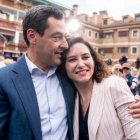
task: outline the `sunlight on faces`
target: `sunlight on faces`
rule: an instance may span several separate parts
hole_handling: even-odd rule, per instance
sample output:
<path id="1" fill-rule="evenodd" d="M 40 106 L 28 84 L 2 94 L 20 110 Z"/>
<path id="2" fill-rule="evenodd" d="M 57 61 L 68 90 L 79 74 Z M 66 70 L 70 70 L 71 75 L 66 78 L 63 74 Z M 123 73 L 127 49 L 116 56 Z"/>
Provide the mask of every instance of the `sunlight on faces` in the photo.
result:
<path id="1" fill-rule="evenodd" d="M 66 57 L 66 62 L 65 66 L 67 74 L 70 79 L 74 81 L 74 83 L 79 83 L 90 82 L 92 80 L 92 76 L 94 72 L 94 62 L 89 50 L 87 46 L 81 43 L 77 43 L 73 45 L 70 49 Z"/>

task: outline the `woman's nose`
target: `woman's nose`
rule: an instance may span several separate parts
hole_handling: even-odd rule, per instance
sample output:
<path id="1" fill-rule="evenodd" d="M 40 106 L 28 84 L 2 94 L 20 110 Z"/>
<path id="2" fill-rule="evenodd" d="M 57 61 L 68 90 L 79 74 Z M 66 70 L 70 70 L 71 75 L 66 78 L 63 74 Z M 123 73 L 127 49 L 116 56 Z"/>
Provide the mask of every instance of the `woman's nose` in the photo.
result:
<path id="1" fill-rule="evenodd" d="M 78 65 L 79 67 L 83 67 L 85 65 L 83 61 L 84 60 L 79 59 L 78 61 Z"/>

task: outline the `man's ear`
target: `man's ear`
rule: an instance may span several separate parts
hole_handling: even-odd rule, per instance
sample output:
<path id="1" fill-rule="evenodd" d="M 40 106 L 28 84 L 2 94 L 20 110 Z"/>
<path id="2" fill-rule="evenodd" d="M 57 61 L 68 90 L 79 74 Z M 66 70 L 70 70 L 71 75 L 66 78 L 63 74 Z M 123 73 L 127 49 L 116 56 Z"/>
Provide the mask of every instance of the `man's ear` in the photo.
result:
<path id="1" fill-rule="evenodd" d="M 30 44 L 31 45 L 32 44 L 33 46 L 36 42 L 37 33 L 36 32 L 34 29 L 28 29 L 27 33 L 27 37 Z"/>

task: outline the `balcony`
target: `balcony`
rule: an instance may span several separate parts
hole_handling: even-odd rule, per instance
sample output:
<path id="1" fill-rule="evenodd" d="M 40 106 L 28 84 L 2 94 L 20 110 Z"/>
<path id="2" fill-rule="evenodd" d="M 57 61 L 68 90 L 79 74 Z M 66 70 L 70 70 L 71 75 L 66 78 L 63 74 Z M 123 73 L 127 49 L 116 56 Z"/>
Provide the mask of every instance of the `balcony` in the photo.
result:
<path id="1" fill-rule="evenodd" d="M 27 11 L 29 7 L 30 8 L 31 6 L 33 5 L 27 2 L 23 2 L 17 1 L 19 2 L 14 2 L 14 0 L 0 0 L 0 5 L 2 5 L 10 7 L 23 11 Z"/>
<path id="2" fill-rule="evenodd" d="M 18 23 L 12 21 L 8 21 L 10 20 L 0 18 L 0 29 L 9 29 L 7 30 L 12 29 L 10 30 L 14 31 L 19 27 L 18 24 Z"/>
<path id="3" fill-rule="evenodd" d="M 99 41 L 99 43 L 113 43 L 114 42 L 114 38 L 101 38 L 97 41 Z"/>

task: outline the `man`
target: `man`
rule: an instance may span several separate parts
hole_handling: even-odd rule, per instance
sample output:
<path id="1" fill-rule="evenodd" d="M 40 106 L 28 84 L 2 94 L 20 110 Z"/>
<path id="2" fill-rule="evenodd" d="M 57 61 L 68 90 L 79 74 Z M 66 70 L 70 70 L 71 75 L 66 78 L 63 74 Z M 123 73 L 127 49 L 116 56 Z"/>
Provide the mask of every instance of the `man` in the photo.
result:
<path id="1" fill-rule="evenodd" d="M 2 35 L 0 33 L 0 68 L 5 67 L 3 66 L 7 66 L 2 62 L 4 60 L 4 56 L 3 55 L 6 41 L 6 38 Z"/>
<path id="2" fill-rule="evenodd" d="M 68 46 L 65 37 L 65 26 L 62 12 L 55 8 L 40 5 L 32 8 L 28 11 L 23 21 L 23 35 L 26 43 L 28 47 L 27 54 L 20 59 L 17 63 L 7 66 L 0 70 L 0 140 L 63 140 L 67 138 L 71 140 L 73 139 L 72 120 L 74 101 L 73 94 L 73 90 L 69 84 L 66 78 L 62 76 L 56 68 L 61 62 L 61 54 Z"/>

